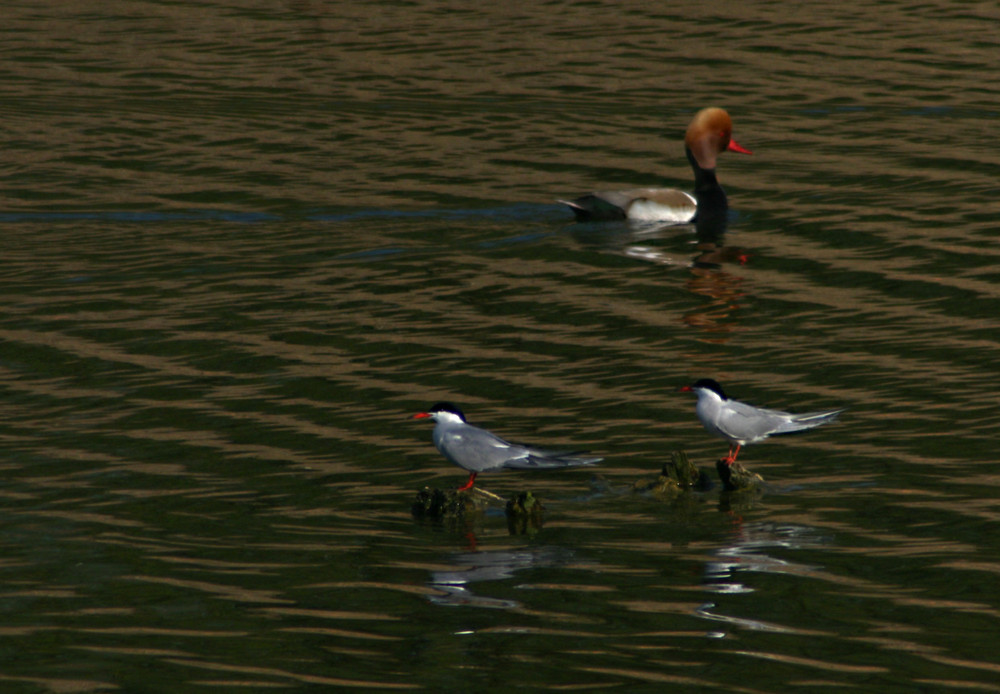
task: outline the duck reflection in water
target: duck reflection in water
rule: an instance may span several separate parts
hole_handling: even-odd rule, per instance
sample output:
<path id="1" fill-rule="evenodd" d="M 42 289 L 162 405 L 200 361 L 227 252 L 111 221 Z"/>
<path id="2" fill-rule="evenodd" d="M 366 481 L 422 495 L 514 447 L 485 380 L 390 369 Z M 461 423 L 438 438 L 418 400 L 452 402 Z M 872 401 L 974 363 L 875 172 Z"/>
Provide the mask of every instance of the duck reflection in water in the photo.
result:
<path id="1" fill-rule="evenodd" d="M 730 333 L 734 328 L 733 314 L 745 294 L 742 278 L 720 271 L 723 264 L 728 263 L 746 264 L 749 255 L 747 250 L 736 246 L 725 246 L 725 239 L 729 214 L 726 193 L 716 179 L 714 171 L 699 170 L 696 166 L 696 184 L 695 195 L 698 202 L 698 213 L 695 222 L 696 244 L 697 253 L 691 262 L 691 277 L 688 282 L 688 288 L 692 293 L 701 295 L 709 299 L 709 303 L 685 314 L 684 323 L 709 333 Z"/>

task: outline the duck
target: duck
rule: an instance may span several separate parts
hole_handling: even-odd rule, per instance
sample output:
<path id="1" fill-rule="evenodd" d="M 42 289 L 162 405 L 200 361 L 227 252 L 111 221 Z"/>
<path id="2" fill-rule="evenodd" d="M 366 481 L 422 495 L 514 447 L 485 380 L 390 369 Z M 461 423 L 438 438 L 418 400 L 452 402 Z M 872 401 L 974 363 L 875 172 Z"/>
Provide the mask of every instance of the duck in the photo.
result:
<path id="1" fill-rule="evenodd" d="M 698 213 L 716 216 L 720 213 L 725 215 L 727 208 L 726 196 L 716 177 L 715 171 L 717 156 L 726 151 L 748 154 L 754 153 L 740 145 L 732 138 L 732 120 L 727 111 L 717 107 L 709 107 L 699 111 L 689 124 L 685 137 L 686 154 L 694 173 L 695 187 L 694 196 L 678 189 L 658 188 L 641 188 L 619 191 L 592 192 L 570 201 L 557 200 L 570 208 L 579 222 L 622 220 L 642 222 L 661 222 L 688 223 L 694 221 Z"/>

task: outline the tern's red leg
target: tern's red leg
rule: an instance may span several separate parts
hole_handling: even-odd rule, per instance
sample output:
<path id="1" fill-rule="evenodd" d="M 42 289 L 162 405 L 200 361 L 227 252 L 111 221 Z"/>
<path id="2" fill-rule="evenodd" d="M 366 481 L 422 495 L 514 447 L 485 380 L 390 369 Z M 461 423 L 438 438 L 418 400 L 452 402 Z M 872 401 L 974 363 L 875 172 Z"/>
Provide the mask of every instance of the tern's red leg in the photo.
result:
<path id="1" fill-rule="evenodd" d="M 730 448 L 729 453 L 726 459 L 727 464 L 731 465 L 735 462 L 739 452 L 741 448 L 741 444 L 731 444 Z"/>
<path id="2" fill-rule="evenodd" d="M 472 488 L 477 474 L 476 472 L 471 472 L 469 478 L 465 484 L 457 489 L 457 491 L 466 491 Z"/>

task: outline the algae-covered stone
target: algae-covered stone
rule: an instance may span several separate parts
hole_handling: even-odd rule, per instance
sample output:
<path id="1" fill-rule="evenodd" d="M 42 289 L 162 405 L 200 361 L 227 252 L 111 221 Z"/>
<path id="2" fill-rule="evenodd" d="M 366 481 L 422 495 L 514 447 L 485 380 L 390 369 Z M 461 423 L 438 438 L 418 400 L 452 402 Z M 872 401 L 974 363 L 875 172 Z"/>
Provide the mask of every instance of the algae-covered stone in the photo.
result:
<path id="1" fill-rule="evenodd" d="M 748 490 L 755 490 L 760 489 L 764 482 L 761 476 L 747 469 L 738 460 L 730 463 L 725 459 L 719 459 L 716 464 L 716 468 L 725 490 L 729 491 Z"/>
<path id="2" fill-rule="evenodd" d="M 532 534 L 542 527 L 543 521 L 544 505 L 530 492 L 520 492 L 508 500 L 506 504 L 506 514 L 509 532 L 513 535 Z"/>
<path id="3" fill-rule="evenodd" d="M 688 489 L 706 490 L 712 488 L 712 483 L 708 474 L 694 466 L 683 451 L 676 451 L 671 454 L 671 459 L 664 464 L 658 477 L 652 480 L 639 480 L 633 484 L 633 491 L 640 492 L 649 492 L 659 495 L 673 495 Z"/>
<path id="4" fill-rule="evenodd" d="M 682 492 L 683 490 L 676 480 L 662 474 L 653 479 L 638 480 L 634 482 L 632 488 L 634 492 L 641 493 L 651 493 L 657 495 L 670 495 Z"/>
<path id="5" fill-rule="evenodd" d="M 470 523 L 478 523 L 484 518 L 489 507 L 504 502 L 509 530 L 511 534 L 532 534 L 542 527 L 544 506 L 531 492 L 520 492 L 507 500 L 487 490 L 476 487 L 462 491 L 425 488 L 417 492 L 411 508 L 412 514 L 416 519 L 449 525 L 466 526 Z"/>
<path id="6" fill-rule="evenodd" d="M 426 487 L 417 493 L 411 508 L 412 514 L 415 518 L 423 520 L 432 520 L 461 519 L 472 513 L 481 513 L 485 508 L 487 502 L 480 496 L 464 491 L 433 489 Z"/>
<path id="7" fill-rule="evenodd" d="M 664 465 L 663 473 L 675 479 L 681 487 L 686 489 L 707 490 L 713 487 L 709 473 L 693 464 L 684 451 L 676 451 L 671 454 L 671 460 Z"/>

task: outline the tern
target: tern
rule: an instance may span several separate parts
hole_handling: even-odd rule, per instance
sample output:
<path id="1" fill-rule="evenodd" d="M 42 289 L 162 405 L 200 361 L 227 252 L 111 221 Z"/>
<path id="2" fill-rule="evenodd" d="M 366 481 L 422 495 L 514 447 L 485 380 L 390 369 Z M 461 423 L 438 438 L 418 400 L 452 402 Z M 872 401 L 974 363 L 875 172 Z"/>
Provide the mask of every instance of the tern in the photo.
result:
<path id="1" fill-rule="evenodd" d="M 432 406 L 429 410 L 412 415 L 411 419 L 432 419 L 435 423 L 432 439 L 436 447 L 446 459 L 470 473 L 468 480 L 458 491 L 465 491 L 473 487 L 477 474 L 506 468 L 519 469 L 538 469 L 590 465 L 600 462 L 602 458 L 581 455 L 581 451 L 557 451 L 505 441 L 487 430 L 469 424 L 461 410 L 451 403 L 441 402 Z"/>
<path id="2" fill-rule="evenodd" d="M 694 392 L 697 396 L 696 415 L 708 431 L 730 442 L 729 454 L 724 460 L 730 465 L 734 463 L 742 446 L 763 440 L 773 435 L 789 434 L 806 430 L 834 421 L 843 409 L 794 414 L 777 410 L 760 408 L 727 398 L 719 383 L 712 379 L 701 379 L 690 385 L 682 387 L 681 392 Z"/>

